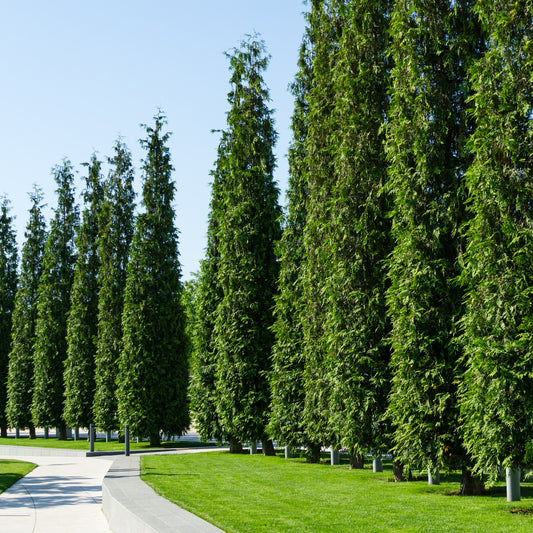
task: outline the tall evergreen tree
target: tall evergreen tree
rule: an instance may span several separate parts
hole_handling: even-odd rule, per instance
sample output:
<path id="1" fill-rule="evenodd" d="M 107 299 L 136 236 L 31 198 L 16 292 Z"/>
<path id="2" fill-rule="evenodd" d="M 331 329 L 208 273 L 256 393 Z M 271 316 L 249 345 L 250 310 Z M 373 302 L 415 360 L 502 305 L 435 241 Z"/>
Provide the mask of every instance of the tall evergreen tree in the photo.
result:
<path id="1" fill-rule="evenodd" d="M 268 371 L 271 367 L 271 353 L 274 337 L 270 328 L 273 322 L 272 310 L 278 272 L 274 244 L 280 237 L 278 190 L 273 179 L 274 162 L 273 147 L 276 139 L 271 110 L 266 106 L 269 98 L 262 76 L 268 62 L 263 43 L 251 37 L 230 55 L 231 90 L 228 96 L 230 107 L 227 117 L 227 131 L 223 133 L 224 157 L 217 161 L 218 171 L 223 177 L 223 188 L 218 225 L 218 247 L 219 257 L 218 276 L 222 293 L 215 322 L 217 412 L 224 437 L 231 442 L 234 451 L 243 440 L 263 440 L 264 453 L 271 453 L 265 431 L 269 401 Z"/>
<path id="2" fill-rule="evenodd" d="M 490 472 L 496 477 L 498 467 L 517 469 L 524 465 L 527 447 L 531 442 L 533 403 L 533 378 L 531 372 L 533 357 L 533 237 L 531 229 L 533 225 L 533 48 L 532 3 L 524 1 L 504 1 L 500 2 L 477 2 L 476 11 L 487 34 L 487 52 L 470 72 L 474 89 L 474 114 L 476 129 L 468 144 L 476 157 L 466 176 L 472 217 L 467 230 L 468 243 L 465 256 L 465 269 L 462 277 L 466 291 L 463 340 L 466 371 L 461 381 L 461 410 L 465 443 L 473 457 L 479 472 Z"/>
<path id="3" fill-rule="evenodd" d="M 19 281 L 14 306 L 11 338 L 12 345 L 9 357 L 8 378 L 7 382 L 8 394 L 6 412 L 9 425 L 16 428 L 30 428 L 30 437 L 35 438 L 35 428 L 32 421 L 31 408 L 33 389 L 35 327 L 37 316 L 38 294 L 38 286 L 42 273 L 42 259 L 46 235 L 45 221 L 42 212 L 43 207 L 42 203 L 43 197 L 41 189 L 35 188 L 30 197 L 32 204 L 29 213 L 30 215 L 25 234 L 25 242 L 23 247 Z"/>
<path id="4" fill-rule="evenodd" d="M 196 334 L 198 319 L 197 307 L 198 305 L 198 273 L 192 273 L 192 278 L 183 283 L 182 302 L 186 317 L 185 325 L 187 341 L 187 357 L 190 362 L 194 355 L 194 341 Z"/>
<path id="5" fill-rule="evenodd" d="M 10 203 L 5 197 L 0 204 L 0 433 L 2 437 L 7 437 L 7 421 L 6 412 L 7 396 L 8 358 L 11 348 L 11 336 L 13 312 L 17 287 L 17 265 L 18 259 L 16 238 L 13 226 L 13 218 L 10 214 Z"/>
<path id="6" fill-rule="evenodd" d="M 221 197 L 226 165 L 221 163 L 226 159 L 225 141 L 224 136 L 218 150 L 218 165 L 212 173 L 213 179 L 209 218 L 208 222 L 206 255 L 202 262 L 198 282 L 197 311 L 197 321 L 194 339 L 194 355 L 191 361 L 191 385 L 190 389 L 191 403 L 191 411 L 195 426 L 201 437 L 206 440 L 211 439 L 222 441 L 223 437 L 217 412 L 216 387 L 215 383 L 216 369 L 215 325 L 218 307 L 222 298 L 222 289 L 218 275 L 220 255 L 218 243 L 218 236 L 219 218 L 221 214 Z"/>
<path id="7" fill-rule="evenodd" d="M 303 243 L 303 232 L 307 216 L 307 172 L 305 140 L 307 135 L 307 119 L 308 99 L 312 84 L 312 38 L 308 29 L 300 47 L 299 70 L 291 89 L 295 99 L 295 106 L 292 121 L 293 141 L 289 151 L 289 185 L 287 193 L 288 204 L 283 233 L 278 245 L 280 269 L 278 281 L 278 293 L 275 299 L 273 330 L 275 334 L 275 343 L 273 347 L 271 382 L 271 411 L 269 417 L 268 433 L 279 443 L 287 446 L 312 445 L 305 431 L 302 414 L 305 398 L 305 392 L 303 380 L 304 365 L 303 350 L 303 335 L 300 317 L 302 312 L 303 296 L 301 281 L 302 270 L 305 259 L 305 249 Z"/>
<path id="8" fill-rule="evenodd" d="M 71 163 L 67 160 L 57 166 L 52 170 L 57 185 L 58 203 L 45 246 L 43 256 L 43 271 L 38 290 L 38 314 L 35 327 L 34 382 L 32 413 L 34 424 L 43 427 L 58 427 L 62 438 L 66 437 L 66 427 L 62 417 L 64 393 L 64 363 L 67 356 L 67 316 L 70 306 L 70 296 L 74 272 L 75 256 L 75 234 L 78 224 L 78 208 L 75 203 L 73 184 L 74 177 Z"/>
<path id="9" fill-rule="evenodd" d="M 309 17 L 309 27 L 314 39 L 313 74 L 313 87 L 309 94 L 308 129 L 305 142 L 308 171 L 308 189 L 307 216 L 303 234 L 306 257 L 301 277 L 304 303 L 301 307 L 301 319 L 304 342 L 304 376 L 305 402 L 303 414 L 306 433 L 314 444 L 312 460 L 319 460 L 320 445 L 332 444 L 332 434 L 329 416 L 329 401 L 331 394 L 331 384 L 327 370 L 327 358 L 328 350 L 324 327 L 327 316 L 326 281 L 329 275 L 330 263 L 332 206 L 331 201 L 331 190 L 334 172 L 331 139 L 335 128 L 333 71 L 338 58 L 338 45 L 345 21 L 344 13 L 338 11 L 339 3 L 334 0 L 313 0 Z"/>
<path id="10" fill-rule="evenodd" d="M 99 284 L 98 317 L 95 363 L 95 389 L 93 411 L 96 426 L 107 432 L 118 429 L 118 407 L 116 395 L 116 383 L 123 336 L 122 319 L 127 266 L 133 233 L 134 204 L 135 194 L 133 190 L 134 171 L 130 151 L 119 139 L 114 146 L 114 155 L 109 161 L 111 168 L 104 186 L 104 194 L 99 217 L 99 269 L 98 276 Z"/>
<path id="11" fill-rule="evenodd" d="M 374 449 L 379 455 L 387 449 L 383 416 L 388 403 L 390 350 L 387 341 L 390 325 L 387 315 L 385 297 L 387 284 L 384 261 L 391 251 L 390 224 L 387 215 L 390 208 L 389 196 L 383 193 L 387 172 L 383 129 L 388 107 L 388 38 L 389 0 L 362 0 L 347 3 L 343 0 L 336 3 L 337 16 L 345 20 L 339 40 L 337 58 L 332 71 L 334 98 L 333 106 L 334 128 L 328 141 L 334 158 L 326 202 L 331 204 L 328 225 L 328 275 L 322 282 L 326 303 L 324 332 L 327 354 L 326 368 L 331 388 L 328 412 L 334 447 L 348 447 L 353 457 Z"/>
<path id="12" fill-rule="evenodd" d="M 458 437 L 458 413 L 454 371 L 460 354 L 455 342 L 456 322 L 462 311 L 462 295 L 454 280 L 460 272 L 458 256 L 462 244 L 458 229 L 464 220 L 464 173 L 469 161 L 465 148 L 465 137 L 468 133 L 465 100 L 467 93 L 465 70 L 470 63 L 467 42 L 472 21 L 468 2 L 403 0 L 395 3 L 391 23 L 393 69 L 388 134 L 389 186 L 394 198 L 392 214 L 392 232 L 394 247 L 389 263 L 390 288 L 388 292 L 388 303 L 392 326 L 391 338 L 392 356 L 391 367 L 393 375 L 389 414 L 394 425 L 395 453 L 414 468 L 426 467 L 436 472 L 447 459 L 448 452 L 456 448 Z"/>
<path id="13" fill-rule="evenodd" d="M 71 295 L 71 305 L 67 323 L 67 358 L 65 362 L 65 400 L 63 417 L 67 424 L 75 428 L 88 427 L 93 420 L 92 412 L 95 384 L 95 366 L 94 362 L 96 347 L 98 304 L 98 272 L 99 268 L 98 245 L 98 219 L 103 196 L 101 180 L 101 163 L 94 154 L 88 166 L 88 175 L 86 179 L 86 189 L 84 193 L 85 208 L 80 228 L 76 238 L 77 256 Z"/>
<path id="14" fill-rule="evenodd" d="M 118 396 L 118 411 L 121 424 L 128 424 L 135 435 L 149 435 L 152 446 L 160 442 L 160 431 L 172 435 L 180 435 L 189 427 L 189 417 L 187 396 L 188 374 L 187 348 L 185 334 L 185 313 L 181 302 L 182 286 L 173 205 L 175 185 L 171 178 L 172 168 L 167 142 L 170 134 L 162 132 L 166 119 L 161 113 L 155 117 L 155 127 L 146 127 L 147 138 L 140 142 L 148 152 L 144 164 L 143 205 L 146 210 L 137 217 L 127 272 L 123 318 L 123 348 L 119 363 Z"/>

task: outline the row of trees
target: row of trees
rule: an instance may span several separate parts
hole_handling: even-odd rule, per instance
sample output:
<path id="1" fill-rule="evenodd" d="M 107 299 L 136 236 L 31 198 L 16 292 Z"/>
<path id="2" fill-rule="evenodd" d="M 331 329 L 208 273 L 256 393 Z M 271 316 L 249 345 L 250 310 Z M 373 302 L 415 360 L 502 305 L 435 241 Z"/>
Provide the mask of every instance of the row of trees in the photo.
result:
<path id="1" fill-rule="evenodd" d="M 171 203 L 175 192 L 161 115 L 147 132 L 143 202 L 145 209 L 131 229 L 132 191 L 129 158 L 117 148 L 108 182 L 101 184 L 97 159 L 88 163 L 87 207 L 79 230 L 71 191 L 72 171 L 68 162 L 55 170 L 60 202 L 45 243 L 37 193 L 14 306 L 11 360 L 22 357 L 17 338 L 33 351 L 28 363 L 9 366 L 7 403 L 10 425 L 85 425 L 94 418 L 104 430 L 128 422 L 136 434 L 181 433 L 188 425 L 185 311 L 190 319 L 194 350 L 190 398 L 192 415 L 202 437 L 229 441 L 234 452 L 246 441 L 263 440 L 265 452 L 272 453 L 271 438 L 287 446 L 306 446 L 310 460 L 317 460 L 322 446 L 349 449 L 353 467 L 361 465 L 363 453 L 393 452 L 399 479 L 404 469 L 428 468 L 432 475 L 445 466 L 462 467 L 465 492 L 474 491 L 481 475 L 528 465 L 533 426 L 532 337 L 532 260 L 533 46 L 531 2 L 504 0 L 498 3 L 442 0 L 312 0 L 296 78 L 287 213 L 281 230 L 278 191 L 273 179 L 275 131 L 263 75 L 268 63 L 263 44 L 252 36 L 230 55 L 231 85 L 226 129 L 222 132 L 214 171 L 206 257 L 202 263 L 194 305 L 184 311 Z M 20 419 L 9 403 L 20 393 L 34 402 Z M 14 375 L 25 367 L 34 375 L 13 388 Z M 42 260 L 24 259 L 30 249 L 42 254 Z"/>
<path id="2" fill-rule="evenodd" d="M 102 180 L 102 164 L 94 155 L 88 164 L 84 198 L 85 208 L 80 221 L 73 188 L 74 172 L 69 160 L 53 169 L 57 187 L 58 203 L 48 232 L 42 213 L 42 195 L 37 188 L 31 196 L 32 205 L 23 248 L 20 273 L 17 277 L 17 250 L 7 201 L 3 202 L 0 230 L 2 317 L 0 424 L 5 435 L 6 427 L 29 428 L 33 437 L 35 427 L 58 427 L 61 437 L 66 438 L 66 427 L 88 427 L 92 423 L 108 433 L 127 423 L 136 435 L 149 435 L 152 442 L 158 443 L 160 431 L 180 435 L 189 425 L 187 398 L 188 367 L 181 279 L 173 205 L 175 187 L 167 142 L 170 133 L 164 133 L 165 116 L 157 114 L 154 127 L 145 126 L 147 137 L 140 141 L 147 154 L 143 164 L 143 212 L 134 217 L 133 167 L 130 152 L 120 140 L 116 142 L 107 180 Z"/>
<path id="3" fill-rule="evenodd" d="M 462 467 L 465 491 L 475 490 L 474 477 L 506 467 L 514 471 L 527 463 L 533 425 L 532 340 L 532 253 L 533 53 L 532 6 L 527 1 L 420 1 L 312 0 L 293 92 L 295 96 L 287 212 L 280 241 L 269 144 L 275 140 L 261 73 L 266 64 L 261 43 L 252 40 L 233 58 L 228 129 L 222 135 L 214 176 L 207 254 L 198 279 L 192 390 L 192 414 L 202 435 L 234 442 L 272 438 L 289 446 L 305 445 L 315 461 L 321 446 L 346 447 L 357 466 L 363 453 L 393 451 L 397 468 L 428 468 L 432 474 L 445 466 Z M 273 261 L 274 246 L 279 260 Z"/>

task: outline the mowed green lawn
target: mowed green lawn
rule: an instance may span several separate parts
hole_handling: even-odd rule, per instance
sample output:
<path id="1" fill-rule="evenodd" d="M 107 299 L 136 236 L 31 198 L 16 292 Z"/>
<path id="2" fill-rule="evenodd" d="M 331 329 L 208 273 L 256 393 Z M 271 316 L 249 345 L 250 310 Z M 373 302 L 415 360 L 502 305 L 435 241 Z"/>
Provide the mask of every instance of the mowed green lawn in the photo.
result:
<path id="1" fill-rule="evenodd" d="M 0 459 L 0 493 L 1 493 L 27 474 L 35 468 L 35 464 L 22 461 L 2 459 Z"/>
<path id="2" fill-rule="evenodd" d="M 225 451 L 197 454 L 165 456 L 146 456 L 141 459 L 141 477 L 161 495 L 228 532 L 254 533 L 265 532 L 378 532 L 388 531 L 417 532 L 533 532 L 533 496 L 533 484 L 523 484 L 522 502 L 506 503 L 505 486 L 497 486 L 490 495 L 481 497 L 464 497 L 457 495 L 459 488 L 459 475 L 443 475 L 440 486 L 427 486 L 427 480 L 402 483 L 393 483 L 391 465 L 385 464 L 384 473 L 374 474 L 368 464 L 364 470 L 349 470 L 347 465 L 333 467 L 327 464 L 307 464 L 299 459 L 242 455 L 231 455 Z"/>

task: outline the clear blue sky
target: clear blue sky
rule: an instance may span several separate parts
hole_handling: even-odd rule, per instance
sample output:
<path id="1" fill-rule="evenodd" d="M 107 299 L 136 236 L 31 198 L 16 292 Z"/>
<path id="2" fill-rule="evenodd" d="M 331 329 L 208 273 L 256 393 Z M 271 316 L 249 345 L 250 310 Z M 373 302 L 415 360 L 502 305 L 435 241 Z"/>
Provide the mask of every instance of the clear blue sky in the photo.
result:
<path id="1" fill-rule="evenodd" d="M 120 135 L 131 150 L 137 170 L 144 155 L 137 140 L 144 135 L 139 123 L 153 124 L 152 118 L 159 108 L 165 111 L 172 136 L 169 144 L 175 169 L 177 226 L 180 232 L 180 250 L 184 279 L 197 270 L 205 248 L 211 177 L 219 136 L 210 130 L 225 128 L 229 82 L 228 60 L 223 53 L 237 46 L 246 34 L 260 32 L 272 57 L 265 79 L 269 89 L 278 133 L 276 178 L 283 195 L 287 185 L 287 152 L 290 141 L 290 119 L 293 108 L 293 99 L 287 88 L 296 73 L 299 47 L 304 30 L 306 5 L 300 0 L 206 0 L 199 2 L 176 0 L 90 0 L 84 1 L 60 0 L 19 2 L 0 0 L 0 53 L 2 58 L 0 152 L 0 195 L 6 195 L 12 203 L 19 246 L 22 242 L 30 205 L 28 194 L 36 183 L 43 189 L 47 205 L 46 216 L 49 220 L 56 200 L 51 168 L 69 158 L 78 172 L 76 182 L 77 192 L 81 194 L 86 170 L 81 165 L 95 152 L 103 160 L 110 155 L 115 141 Z M 136 170 L 136 191 L 141 192 L 141 172 Z"/>

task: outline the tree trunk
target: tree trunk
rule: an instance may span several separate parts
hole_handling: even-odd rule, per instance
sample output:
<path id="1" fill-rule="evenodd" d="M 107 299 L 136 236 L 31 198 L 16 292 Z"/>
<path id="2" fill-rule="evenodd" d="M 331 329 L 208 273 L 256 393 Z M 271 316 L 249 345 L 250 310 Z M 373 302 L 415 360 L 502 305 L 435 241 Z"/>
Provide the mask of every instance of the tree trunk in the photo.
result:
<path id="1" fill-rule="evenodd" d="M 67 440 L 67 429 L 65 424 L 62 424 L 56 428 L 56 436 L 58 439 L 59 440 Z"/>
<path id="2" fill-rule="evenodd" d="M 3 438 L 7 438 L 8 434 L 7 433 L 7 428 L 6 426 L 2 426 L 0 429 L 0 437 Z"/>
<path id="3" fill-rule="evenodd" d="M 393 473 L 395 482 L 405 482 L 404 464 L 402 462 L 397 460 L 393 460 Z"/>
<path id="4" fill-rule="evenodd" d="M 462 477 L 461 494 L 464 496 L 481 495 L 485 492 L 483 479 L 477 476 L 474 476 L 472 472 L 469 468 L 463 467 L 462 472 Z"/>
<path id="5" fill-rule="evenodd" d="M 243 453 L 242 443 L 239 441 L 235 439 L 231 439 L 230 442 L 230 448 L 229 452 L 233 454 Z"/>
<path id="6" fill-rule="evenodd" d="M 150 446 L 153 447 L 157 447 L 161 445 L 160 434 L 159 432 L 155 432 L 155 433 L 150 434 Z"/>
<path id="7" fill-rule="evenodd" d="M 321 446 L 318 444 L 309 444 L 307 449 L 306 458 L 306 462 L 309 463 L 319 463 L 320 461 L 320 456 Z"/>
<path id="8" fill-rule="evenodd" d="M 275 449 L 273 443 L 271 439 L 264 438 L 262 441 L 262 445 L 263 453 L 264 456 L 275 456 Z"/>
<path id="9" fill-rule="evenodd" d="M 360 453 L 356 453 L 354 450 L 350 450 L 350 469 L 363 469 L 364 467 L 364 455 Z"/>
<path id="10" fill-rule="evenodd" d="M 29 437 L 30 439 L 34 439 L 36 438 L 36 434 L 35 427 L 33 424 L 30 424 L 29 429 Z"/>

